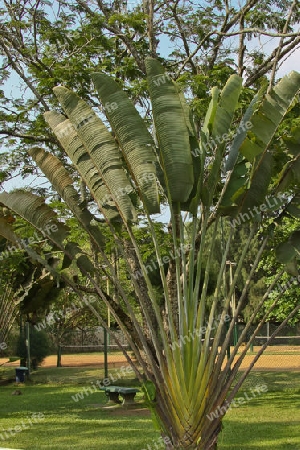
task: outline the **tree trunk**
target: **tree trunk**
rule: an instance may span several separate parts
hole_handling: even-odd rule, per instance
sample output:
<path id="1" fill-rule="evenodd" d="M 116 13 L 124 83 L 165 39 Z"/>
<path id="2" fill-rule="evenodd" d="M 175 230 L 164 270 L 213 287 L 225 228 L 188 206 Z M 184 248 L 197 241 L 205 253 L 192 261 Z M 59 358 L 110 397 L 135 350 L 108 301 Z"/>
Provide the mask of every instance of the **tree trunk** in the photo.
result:
<path id="1" fill-rule="evenodd" d="M 61 367 L 61 346 L 58 342 L 57 347 L 57 367 Z"/>
<path id="2" fill-rule="evenodd" d="M 216 443 L 215 438 L 212 442 L 207 444 L 209 446 L 205 446 L 205 448 L 199 444 L 199 446 L 196 442 L 195 445 L 191 444 L 190 443 L 188 447 L 183 447 L 182 445 L 176 446 L 170 443 L 166 443 L 165 446 L 165 450 L 209 450 L 217 450 L 218 446 L 217 445 L 217 441 Z"/>

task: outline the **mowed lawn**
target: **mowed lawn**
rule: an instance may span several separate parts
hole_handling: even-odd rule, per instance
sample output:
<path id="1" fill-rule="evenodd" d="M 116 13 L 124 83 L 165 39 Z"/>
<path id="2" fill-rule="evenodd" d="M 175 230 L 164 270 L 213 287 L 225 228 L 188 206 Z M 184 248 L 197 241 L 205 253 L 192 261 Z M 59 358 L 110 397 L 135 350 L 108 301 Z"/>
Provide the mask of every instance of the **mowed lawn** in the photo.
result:
<path id="1" fill-rule="evenodd" d="M 103 371 L 98 369 L 78 368 L 41 369 L 32 374 L 32 381 L 18 387 L 13 384 L 0 387 L 0 447 L 33 450 L 45 449 L 69 450 L 74 449 L 99 450 L 150 450 L 160 448 L 159 433 L 155 430 L 150 417 L 144 409 L 143 396 L 140 392 L 137 397 L 138 412 L 129 411 L 119 408 L 117 412 L 101 408 L 106 402 L 105 394 L 95 388 L 97 381 L 103 380 Z M 219 450 L 300 450 L 300 372 L 274 372 L 270 373 L 254 372 L 238 395 L 247 399 L 242 405 L 231 409 L 223 421 L 224 426 L 219 442 Z M 267 385 L 267 391 L 257 396 L 252 395 L 257 385 Z M 137 385 L 132 376 L 117 382 L 130 385 Z M 22 395 L 15 396 L 11 393 L 16 389 L 21 389 Z M 114 377 L 117 368 L 109 373 Z M 80 392 L 83 398 L 75 397 Z"/>

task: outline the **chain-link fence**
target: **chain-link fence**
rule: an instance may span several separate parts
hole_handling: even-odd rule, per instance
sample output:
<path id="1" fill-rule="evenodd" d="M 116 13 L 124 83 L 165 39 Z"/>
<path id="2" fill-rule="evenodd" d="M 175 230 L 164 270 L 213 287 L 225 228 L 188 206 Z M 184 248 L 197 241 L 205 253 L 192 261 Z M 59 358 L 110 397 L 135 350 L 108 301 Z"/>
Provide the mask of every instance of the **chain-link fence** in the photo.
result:
<path id="1" fill-rule="evenodd" d="M 104 364 L 107 354 L 107 362 L 110 367 L 114 367 L 126 363 L 126 359 L 117 344 L 113 336 L 109 335 L 105 336 L 104 328 L 100 327 L 95 328 L 75 330 L 70 331 L 61 341 L 59 350 L 61 365 L 72 365 L 72 360 L 75 365 Z M 285 326 L 271 343 L 269 351 L 276 349 L 276 353 L 284 355 L 287 351 L 300 352 L 300 322 L 294 326 Z M 257 351 L 273 334 L 279 324 L 269 322 L 264 324 L 254 341 L 251 350 Z M 230 345 L 234 345 L 242 333 L 246 325 L 244 323 L 238 322 L 235 329 L 232 334 Z M 130 352 L 130 348 L 123 332 L 119 330 L 115 330 L 114 335 L 124 348 Z M 257 326 L 252 326 L 246 335 L 244 341 L 247 342 Z M 226 329 L 224 329 L 223 337 L 225 339 Z"/>
<path id="2" fill-rule="evenodd" d="M 274 339 L 271 341 L 270 346 L 299 346 L 300 351 L 300 323 L 293 326 L 287 325 L 281 329 Z M 254 341 L 254 346 L 260 346 L 266 343 L 267 340 L 269 339 L 280 324 L 272 323 L 267 321 L 262 327 L 259 332 Z M 239 337 L 247 324 L 241 323 L 237 323 L 237 333 Z M 254 331 L 257 326 L 251 326 L 247 334 L 246 342 Z"/>
<path id="3" fill-rule="evenodd" d="M 78 353 L 78 349 L 81 349 L 80 353 L 89 353 L 95 351 L 99 351 L 99 349 L 104 349 L 105 341 L 105 333 L 103 327 L 97 327 L 95 328 L 87 329 L 83 329 L 73 330 L 69 332 L 63 338 L 61 342 L 61 346 L 66 350 L 67 348 L 70 353 Z M 116 342 L 117 339 L 121 344 L 125 348 L 129 349 L 128 344 L 123 332 L 119 330 L 114 331 L 114 335 L 116 339 L 112 336 L 108 334 L 107 337 L 107 347 L 109 351 L 120 351 L 120 350 Z"/>
<path id="4" fill-rule="evenodd" d="M 114 338 L 112 335 L 106 334 L 102 327 L 95 327 L 97 328 L 74 330 L 67 333 L 61 341 L 58 351 L 61 365 L 77 365 L 94 364 L 99 366 L 104 365 L 106 360 L 110 368 L 126 363 L 126 359 L 116 342 L 116 339 L 126 351 L 131 351 L 123 332 L 119 330 L 114 331 Z"/>

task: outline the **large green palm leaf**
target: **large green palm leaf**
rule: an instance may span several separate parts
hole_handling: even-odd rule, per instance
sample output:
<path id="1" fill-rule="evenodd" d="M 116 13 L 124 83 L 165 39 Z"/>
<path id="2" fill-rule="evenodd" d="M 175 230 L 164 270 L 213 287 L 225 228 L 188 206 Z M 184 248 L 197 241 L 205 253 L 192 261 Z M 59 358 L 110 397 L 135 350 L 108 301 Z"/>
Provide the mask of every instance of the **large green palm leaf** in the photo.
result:
<path id="1" fill-rule="evenodd" d="M 102 121 L 94 112 L 87 103 L 80 99 L 76 94 L 64 87 L 59 86 L 54 88 L 54 92 L 72 123 L 81 140 L 83 140 L 90 156 L 95 166 L 99 172 L 121 214 L 126 221 L 136 221 L 136 211 L 132 203 L 128 194 L 134 190 L 124 170 L 120 151 L 115 142 L 111 134 Z"/>
<path id="2" fill-rule="evenodd" d="M 160 206 L 155 164 L 157 159 L 155 151 L 155 143 L 147 128 L 145 123 L 125 93 L 113 79 L 105 74 L 96 73 L 92 75 L 95 86 L 101 101 L 104 106 L 107 116 L 121 148 L 129 170 L 136 184 L 147 211 L 151 214 L 160 212 Z"/>
<path id="3" fill-rule="evenodd" d="M 214 196 L 217 184 L 220 181 L 224 155 L 227 145 L 228 137 L 231 125 L 238 103 L 239 96 L 242 88 L 242 79 L 236 75 L 232 75 L 227 82 L 220 94 L 219 102 L 213 97 L 212 101 L 211 112 L 208 110 L 208 115 L 202 131 L 201 137 L 204 142 L 201 143 L 212 160 L 211 169 L 208 173 L 204 188 L 206 195 L 205 203 L 210 206 Z"/>
<path id="4" fill-rule="evenodd" d="M 113 201 L 110 193 L 101 176 L 95 166 L 87 150 L 76 131 L 70 120 L 65 118 L 65 116 L 54 111 L 51 111 L 44 114 L 46 120 L 62 145 L 64 149 L 88 187 L 92 195 L 104 216 L 109 220 L 118 220 L 119 214 L 117 209 Z"/>
<path id="5" fill-rule="evenodd" d="M 257 112 L 252 117 L 251 122 L 253 126 L 247 136 L 240 149 L 241 154 L 245 156 L 254 165 L 250 179 L 251 185 L 237 201 L 239 205 L 239 210 L 243 212 L 263 202 L 264 198 L 267 193 L 272 174 L 271 169 L 273 158 L 270 152 L 270 145 L 280 124 L 294 102 L 300 87 L 300 73 L 293 72 L 282 79 L 266 97 Z"/>
<path id="6" fill-rule="evenodd" d="M 45 204 L 45 200 L 42 198 L 29 192 L 21 191 L 16 191 L 10 193 L 4 192 L 0 194 L 0 203 L 2 203 L 11 210 L 15 212 L 24 219 L 30 223 L 42 233 L 51 236 L 51 240 L 56 243 L 59 247 L 63 247 L 66 238 L 68 234 L 68 228 L 63 223 L 58 221 L 55 213 L 52 208 Z"/>
<path id="7" fill-rule="evenodd" d="M 30 156 L 32 157 L 59 194 L 63 198 L 67 205 L 74 215 L 90 235 L 98 247 L 103 246 L 105 240 L 104 237 L 96 223 L 90 223 L 95 219 L 86 207 L 80 200 L 79 196 L 73 185 L 73 181 L 66 169 L 58 158 L 40 148 L 35 147 L 29 151 Z"/>
<path id="8" fill-rule="evenodd" d="M 166 183 L 170 196 L 172 202 L 186 202 L 189 198 L 192 189 L 194 184 L 193 167 L 189 139 L 189 132 L 185 120 L 185 115 L 177 89 L 172 81 L 165 73 L 160 63 L 156 60 L 152 58 L 146 58 L 146 64 L 147 76 L 151 101 L 153 110 L 153 115 L 156 133 L 159 145 L 160 157 L 165 176 Z"/>
<path id="9" fill-rule="evenodd" d="M 265 98 L 261 106 L 255 113 L 251 119 L 251 121 L 253 128 L 249 131 L 247 136 L 240 148 L 240 152 L 251 162 L 259 155 L 265 153 L 268 148 L 279 125 L 292 105 L 299 90 L 300 80 L 300 74 L 296 72 L 291 72 L 290 74 L 283 77 Z"/>
<path id="10" fill-rule="evenodd" d="M 300 87 L 300 75 L 293 71 L 289 76 L 285 76 L 263 100 L 263 90 L 253 99 L 241 121 L 243 126 L 239 128 L 229 152 L 226 168 L 231 170 L 221 196 L 219 213 L 232 214 L 245 213 L 264 202 L 273 174 L 273 152 L 271 145 L 280 124 L 294 102 Z"/>
<path id="11" fill-rule="evenodd" d="M 74 260 L 83 274 L 93 273 L 94 267 L 87 255 L 80 249 L 76 243 L 67 241 L 69 233 L 69 228 L 62 222 L 58 220 L 57 215 L 51 207 L 45 203 L 44 199 L 29 192 L 23 191 L 9 193 L 5 192 L 0 194 L 0 203 L 4 204 L 9 209 L 17 214 L 29 223 L 43 235 L 43 238 L 47 238 L 52 244 L 56 250 L 60 249 L 69 260 L 68 266 Z"/>

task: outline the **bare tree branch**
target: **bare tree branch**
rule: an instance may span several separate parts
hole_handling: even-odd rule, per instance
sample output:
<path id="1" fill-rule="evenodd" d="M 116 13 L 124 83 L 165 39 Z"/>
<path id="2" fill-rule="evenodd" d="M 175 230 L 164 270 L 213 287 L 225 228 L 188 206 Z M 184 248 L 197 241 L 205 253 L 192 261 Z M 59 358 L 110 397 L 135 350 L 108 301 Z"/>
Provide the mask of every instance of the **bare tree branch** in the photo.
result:
<path id="1" fill-rule="evenodd" d="M 58 143 L 54 137 L 52 138 L 51 136 L 47 137 L 30 135 L 26 134 L 19 133 L 15 131 L 7 129 L 0 129 L 0 135 L 4 135 L 14 137 L 16 138 L 29 139 L 35 142 L 53 143 L 57 144 Z"/>
<path id="2" fill-rule="evenodd" d="M 38 7 L 40 3 L 40 0 L 37 0 L 36 4 L 34 8 L 33 18 L 34 34 L 34 41 L 35 53 L 38 54 L 37 37 L 37 24 L 36 19 Z"/>
<path id="3" fill-rule="evenodd" d="M 277 47 L 271 54 L 268 59 L 263 62 L 247 80 L 245 84 L 246 88 L 252 85 L 255 81 L 264 75 L 271 69 L 273 65 L 273 61 L 277 51 Z M 277 63 L 293 50 L 299 43 L 300 45 L 300 35 L 295 39 L 291 39 L 287 42 L 282 45 L 286 46 L 287 47 L 283 50 L 282 50 L 280 54 L 277 58 Z"/>
<path id="4" fill-rule="evenodd" d="M 228 14 L 228 8 L 226 8 L 226 13 L 221 30 L 213 33 L 218 35 L 213 49 L 212 56 L 210 59 L 209 68 L 212 70 L 218 55 L 223 39 L 223 37 L 227 36 L 227 32 L 241 20 L 246 14 L 250 9 L 253 6 L 259 1 L 257 0 L 250 0 L 239 12 L 235 14 L 231 20 L 229 20 Z"/>
<path id="5" fill-rule="evenodd" d="M 28 53 L 28 49 L 25 47 L 24 42 L 22 37 L 21 42 L 17 39 L 3 27 L 0 27 L 0 34 L 2 35 L 9 47 L 13 47 L 17 54 L 21 55 L 24 61 L 31 64 L 38 70 L 42 70 L 48 72 L 51 78 L 54 75 L 50 67 L 46 65 L 39 59 L 37 47 L 36 48 L 36 53 L 34 58 L 32 54 Z M 34 41 L 36 41 L 36 37 L 34 35 Z"/>
<path id="6" fill-rule="evenodd" d="M 178 15 L 177 10 L 178 2 L 175 2 L 175 5 L 172 7 L 170 6 L 174 19 L 177 25 L 180 36 L 182 40 L 183 44 L 188 60 L 188 62 L 190 65 L 194 74 L 197 74 L 197 68 L 192 59 L 191 54 L 190 48 L 180 19 Z"/>
<path id="7" fill-rule="evenodd" d="M 229 13 L 228 4 L 226 4 L 226 14 L 220 31 L 214 30 L 206 34 L 206 35 L 197 46 L 194 51 L 190 54 L 182 64 L 179 69 L 176 73 L 175 78 L 179 78 L 178 77 L 183 69 L 199 51 L 203 46 L 204 44 L 208 42 L 211 37 L 216 34 L 221 35 L 217 39 L 213 48 L 213 52 L 212 56 L 210 60 L 210 67 L 213 67 L 218 54 L 219 49 L 221 45 L 223 36 L 228 36 L 228 31 L 241 20 L 250 9 L 253 6 L 259 1 L 257 0 L 249 0 L 249 2 L 229 21 Z"/>
<path id="8" fill-rule="evenodd" d="M 239 43 L 238 62 L 238 75 L 242 77 L 244 69 L 244 56 L 246 48 L 246 46 L 244 42 L 245 36 L 244 34 L 241 34 L 239 39 Z M 244 17 L 242 17 L 240 21 L 240 29 L 242 30 L 244 27 Z"/>
<path id="9" fill-rule="evenodd" d="M 156 48 L 157 50 L 157 41 L 155 36 L 154 21 L 154 14 L 155 0 L 143 0 L 143 3 L 144 11 L 147 15 L 147 33 L 149 41 L 150 56 L 155 57 L 157 56 Z"/>
<path id="10" fill-rule="evenodd" d="M 260 28 L 245 28 L 245 29 L 233 32 L 223 32 L 215 30 L 212 34 L 217 34 L 226 37 L 230 37 L 237 36 L 241 34 L 247 34 L 251 33 L 252 34 L 256 34 L 273 37 L 281 37 L 285 38 L 290 37 L 297 37 L 300 35 L 300 31 L 296 32 L 289 33 L 271 32 L 259 29 Z"/>
<path id="11" fill-rule="evenodd" d="M 24 74 L 24 72 L 14 60 L 14 59 L 6 45 L 3 40 L 4 39 L 0 39 L 0 44 L 8 58 L 9 61 L 11 65 L 16 72 L 27 85 L 36 97 L 41 103 L 44 107 L 47 112 L 49 108 L 47 104 L 44 100 L 28 77 Z"/>
<path id="12" fill-rule="evenodd" d="M 182 71 L 186 65 L 190 63 L 191 60 L 198 52 L 208 40 L 214 33 L 215 32 L 210 32 L 203 38 L 196 48 L 183 62 L 178 70 L 175 75 L 175 79 L 179 77 Z"/>
<path id="13" fill-rule="evenodd" d="M 281 37 L 274 60 L 268 89 L 268 93 L 271 90 L 274 83 L 277 68 L 278 64 L 278 60 L 280 56 L 280 53 L 282 49 L 284 41 L 284 37 Z M 292 5 L 291 6 L 288 16 L 283 29 L 283 33 L 286 34 L 291 20 L 292 19 L 292 15 L 296 6 L 297 6 L 298 0 L 294 0 Z"/>

